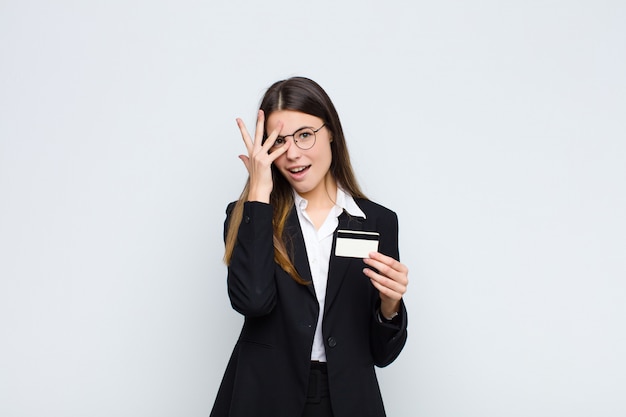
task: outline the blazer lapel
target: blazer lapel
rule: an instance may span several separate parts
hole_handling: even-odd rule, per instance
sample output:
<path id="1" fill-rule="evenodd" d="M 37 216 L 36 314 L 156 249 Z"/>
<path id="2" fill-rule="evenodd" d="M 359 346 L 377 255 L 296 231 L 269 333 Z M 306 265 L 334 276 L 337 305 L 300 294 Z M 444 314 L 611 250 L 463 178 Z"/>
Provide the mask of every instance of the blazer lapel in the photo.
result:
<path id="1" fill-rule="evenodd" d="M 334 255 L 335 251 L 337 236 L 337 230 L 349 230 L 362 231 L 364 225 L 365 219 L 358 217 L 352 216 L 345 211 L 339 217 L 339 222 L 338 227 L 335 231 L 331 251 L 329 268 L 325 304 L 325 311 L 328 311 L 343 282 L 347 269 L 351 262 L 363 262 L 359 259 L 344 257 L 338 257 Z"/>
<path id="2" fill-rule="evenodd" d="M 285 243 L 288 251 L 292 254 L 295 267 L 302 279 L 311 283 L 310 285 L 306 285 L 312 295 L 315 297 L 315 291 L 312 284 L 312 278 L 303 236 L 300 226 L 295 206 L 294 206 L 289 215 L 286 221 L 285 229 L 287 238 Z"/>

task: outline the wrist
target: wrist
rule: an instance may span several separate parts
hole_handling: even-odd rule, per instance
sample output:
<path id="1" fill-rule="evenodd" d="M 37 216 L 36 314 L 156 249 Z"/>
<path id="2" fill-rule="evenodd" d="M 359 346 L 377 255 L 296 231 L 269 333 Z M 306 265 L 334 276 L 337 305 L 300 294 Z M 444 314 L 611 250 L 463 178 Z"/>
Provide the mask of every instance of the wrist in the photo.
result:
<path id="1" fill-rule="evenodd" d="M 254 190 L 250 190 L 247 197 L 247 201 L 254 201 L 266 203 L 270 204 L 270 197 L 271 191 L 269 192 L 265 192 Z"/>
<path id="2" fill-rule="evenodd" d="M 390 324 L 397 324 L 397 323 L 399 319 L 399 314 L 398 312 L 394 313 L 391 317 L 386 317 L 381 313 L 380 309 L 376 311 L 376 316 L 379 323 Z"/>
<path id="3" fill-rule="evenodd" d="M 381 303 L 380 310 L 381 317 L 387 320 L 391 320 L 398 315 L 400 308 L 400 301 L 394 301 L 396 302 L 386 303 Z"/>
<path id="4" fill-rule="evenodd" d="M 381 312 L 381 319 L 387 322 L 391 322 L 397 317 L 399 313 L 397 312 L 396 312 L 389 315 L 383 315 Z"/>

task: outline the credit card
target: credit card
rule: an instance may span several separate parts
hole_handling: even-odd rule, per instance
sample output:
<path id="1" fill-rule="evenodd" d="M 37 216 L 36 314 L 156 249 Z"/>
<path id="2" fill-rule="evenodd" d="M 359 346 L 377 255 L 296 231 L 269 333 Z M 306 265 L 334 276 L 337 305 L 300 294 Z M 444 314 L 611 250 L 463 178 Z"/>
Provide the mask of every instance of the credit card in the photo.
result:
<path id="1" fill-rule="evenodd" d="M 335 256 L 361 258 L 368 258 L 370 252 L 378 251 L 379 239 L 379 233 L 377 232 L 354 231 L 350 230 L 338 230 L 335 251 Z"/>

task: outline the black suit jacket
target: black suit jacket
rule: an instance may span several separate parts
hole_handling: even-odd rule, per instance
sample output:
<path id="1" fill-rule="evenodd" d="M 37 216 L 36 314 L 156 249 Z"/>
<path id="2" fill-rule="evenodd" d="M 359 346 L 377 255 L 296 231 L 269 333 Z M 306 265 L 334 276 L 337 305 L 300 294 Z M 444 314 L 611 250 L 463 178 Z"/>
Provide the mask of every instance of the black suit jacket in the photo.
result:
<path id="1" fill-rule="evenodd" d="M 272 205 L 247 201 L 228 272 L 228 292 L 233 308 L 245 317 L 243 328 L 230 359 L 210 416 L 253 417 L 300 417 L 303 411 L 309 380 L 311 350 L 319 309 L 313 286 L 298 284 L 274 262 L 272 218 Z M 386 415 L 373 365 L 385 367 L 398 356 L 407 338 L 407 314 L 403 303 L 398 318 L 391 324 L 379 322 L 376 312 L 380 303 L 379 294 L 362 271 L 365 265 L 361 259 L 334 257 L 335 233 L 330 263 L 322 328 L 326 351 L 330 394 L 334 417 L 378 417 Z M 396 213 L 368 200 L 356 199 L 358 205 L 366 215 L 366 219 L 353 217 L 344 212 L 339 218 L 338 229 L 376 231 L 380 234 L 379 251 L 398 260 L 398 226 Z M 295 208 L 286 220 L 287 246 L 291 251 L 296 269 L 303 278 L 310 281 L 311 277 L 303 238 Z"/>

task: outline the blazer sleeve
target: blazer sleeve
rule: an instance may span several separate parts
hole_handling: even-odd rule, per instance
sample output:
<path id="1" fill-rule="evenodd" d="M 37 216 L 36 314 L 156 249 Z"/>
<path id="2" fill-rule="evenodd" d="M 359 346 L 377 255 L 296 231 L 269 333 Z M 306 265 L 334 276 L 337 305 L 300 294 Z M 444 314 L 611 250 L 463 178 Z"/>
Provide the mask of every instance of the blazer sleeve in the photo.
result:
<path id="1" fill-rule="evenodd" d="M 248 317 L 256 317 L 268 314 L 272 311 L 276 304 L 277 291 L 275 281 L 275 270 L 272 219 L 272 206 L 261 202 L 245 202 L 244 206 L 242 220 L 238 230 L 236 242 L 228 268 L 227 281 L 228 292 L 232 307 L 241 314 Z M 233 203 L 227 208 L 227 217 L 225 223 L 225 235 L 229 225 Z"/>
<path id="2" fill-rule="evenodd" d="M 379 316 L 380 299 L 377 291 L 373 291 L 375 292 L 374 310 L 372 311 L 370 339 L 371 349 L 375 364 L 379 367 L 385 367 L 394 361 L 398 356 L 402 350 L 406 342 L 408 334 L 407 335 L 408 316 L 404 302 L 402 299 L 398 316 L 391 323 L 381 322 Z M 397 215 L 393 212 L 389 211 L 379 226 L 381 231 L 386 231 L 381 236 L 379 247 L 380 252 L 399 261 L 398 236 L 398 222 Z"/>

